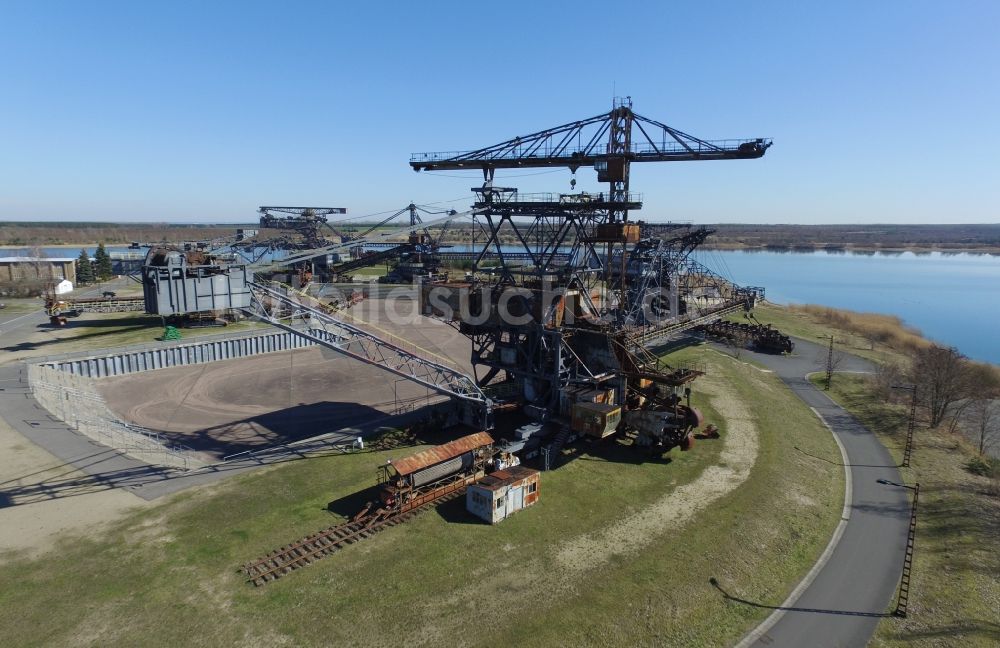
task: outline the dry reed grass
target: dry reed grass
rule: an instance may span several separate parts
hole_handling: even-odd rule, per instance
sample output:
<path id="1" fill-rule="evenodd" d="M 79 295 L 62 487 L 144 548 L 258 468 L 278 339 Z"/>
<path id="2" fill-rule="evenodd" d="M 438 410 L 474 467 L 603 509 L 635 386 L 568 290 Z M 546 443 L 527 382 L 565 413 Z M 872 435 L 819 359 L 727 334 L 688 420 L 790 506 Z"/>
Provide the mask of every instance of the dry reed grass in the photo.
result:
<path id="1" fill-rule="evenodd" d="M 890 315 L 844 310 L 809 304 L 788 306 L 791 311 L 806 314 L 827 325 L 856 334 L 868 340 L 879 343 L 901 352 L 912 351 L 929 346 L 931 342 L 924 338 L 918 329 L 905 325 L 899 317 Z"/>

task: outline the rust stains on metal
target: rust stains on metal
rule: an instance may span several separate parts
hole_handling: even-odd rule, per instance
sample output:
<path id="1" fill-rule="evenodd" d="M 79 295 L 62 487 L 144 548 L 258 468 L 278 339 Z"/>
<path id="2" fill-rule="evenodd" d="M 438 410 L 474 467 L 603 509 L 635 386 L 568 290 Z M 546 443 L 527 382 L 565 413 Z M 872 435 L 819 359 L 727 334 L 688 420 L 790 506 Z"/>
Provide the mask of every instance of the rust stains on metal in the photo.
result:
<path id="1" fill-rule="evenodd" d="M 492 491 L 499 489 L 505 486 L 519 486 L 523 482 L 537 481 L 540 471 L 520 465 L 506 468 L 502 470 L 496 471 L 484 477 L 477 483 L 477 487 Z"/>
<path id="2" fill-rule="evenodd" d="M 399 475 L 404 476 L 424 468 L 435 465 L 476 449 L 493 443 L 493 439 L 487 432 L 477 432 L 398 460 L 391 460 L 391 464 Z"/>

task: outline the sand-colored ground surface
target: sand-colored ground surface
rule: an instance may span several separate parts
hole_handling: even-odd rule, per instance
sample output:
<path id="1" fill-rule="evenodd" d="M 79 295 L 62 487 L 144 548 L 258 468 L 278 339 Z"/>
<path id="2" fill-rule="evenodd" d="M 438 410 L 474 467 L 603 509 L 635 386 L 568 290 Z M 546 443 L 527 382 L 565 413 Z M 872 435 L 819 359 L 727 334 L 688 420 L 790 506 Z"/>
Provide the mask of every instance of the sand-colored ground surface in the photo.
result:
<path id="1" fill-rule="evenodd" d="M 499 595 L 490 600 L 491 613 L 503 609 L 502 618 L 514 618 L 525 600 L 542 599 L 577 596 L 582 588 L 600 587 L 602 568 L 617 569 L 607 563 L 617 557 L 636 553 L 661 539 L 664 534 L 683 529 L 709 510 L 712 504 L 741 486 L 747 479 L 758 457 L 759 431 L 745 404 L 729 385 L 711 377 L 703 377 L 698 380 L 699 390 L 711 395 L 712 405 L 725 420 L 726 428 L 719 464 L 708 467 L 693 481 L 677 487 L 652 504 L 622 517 L 596 533 L 567 538 L 555 544 L 544 555 L 527 557 L 512 567 L 508 564 L 502 570 L 494 571 L 488 566 L 481 567 L 482 579 L 459 588 L 442 604 L 428 605 L 424 612 L 424 625 L 419 629 L 421 642 L 432 645 L 445 644 L 461 630 L 455 612 L 458 602 L 490 597 L 493 592 L 518 591 L 517 607 L 510 607 L 510 600 Z"/>
<path id="2" fill-rule="evenodd" d="M 596 535 L 581 536 L 568 542 L 558 551 L 557 560 L 561 565 L 572 568 L 588 569 L 607 561 L 613 553 L 628 554 L 642 548 L 668 529 L 679 528 L 701 511 L 723 496 L 740 486 L 749 476 L 758 454 L 758 431 L 752 419 L 748 417 L 746 404 L 729 391 L 722 382 L 704 377 L 698 382 L 700 390 L 710 395 L 713 408 L 725 419 L 727 428 L 719 465 L 707 467 L 695 481 L 680 486 L 652 505 L 623 519 Z"/>
<path id="3" fill-rule="evenodd" d="M 107 489 L 32 443 L 0 420 L 0 488 L 4 493 L 0 509 L 0 563 L 15 556 L 36 556 L 52 548 L 64 532 L 84 533 L 116 519 L 128 510 L 150 504 L 124 489 Z M 98 451 L 87 460 L 100 463 L 102 454 Z"/>
<path id="4" fill-rule="evenodd" d="M 387 372 L 324 349 L 312 348 L 239 360 L 165 370 L 96 381 L 117 414 L 155 430 L 172 430 L 178 440 L 216 455 L 306 437 L 376 419 L 409 404 L 421 405 L 427 400 L 427 390 Z M 150 504 L 125 489 L 109 489 L 24 438 L 0 419 L 0 487 L 4 493 L 0 502 L 0 561 L 16 555 L 38 555 L 52 548 L 64 532 L 85 533 L 120 517 L 125 511 Z M 352 315 L 361 320 L 376 320 L 378 329 L 403 337 L 469 371 L 469 342 L 444 323 L 412 315 L 413 303 L 403 299 L 395 306 L 403 321 L 391 322 L 380 299 L 352 308 Z M 96 449 L 81 460 L 97 466 L 113 451 Z"/>
<path id="5" fill-rule="evenodd" d="M 163 433 L 172 440 L 216 457 L 350 428 L 444 399 L 434 392 L 377 367 L 366 364 L 324 348 L 315 347 L 228 361 L 174 368 L 98 380 L 96 384 L 112 410 L 123 419 Z M 452 328 L 439 321 L 412 316 L 412 302 L 402 301 L 395 306 L 405 320 L 395 323 L 386 315 L 383 300 L 374 300 L 351 312 L 357 320 L 378 319 L 373 332 L 403 336 L 425 354 L 445 360 L 469 373 L 470 343 Z"/>

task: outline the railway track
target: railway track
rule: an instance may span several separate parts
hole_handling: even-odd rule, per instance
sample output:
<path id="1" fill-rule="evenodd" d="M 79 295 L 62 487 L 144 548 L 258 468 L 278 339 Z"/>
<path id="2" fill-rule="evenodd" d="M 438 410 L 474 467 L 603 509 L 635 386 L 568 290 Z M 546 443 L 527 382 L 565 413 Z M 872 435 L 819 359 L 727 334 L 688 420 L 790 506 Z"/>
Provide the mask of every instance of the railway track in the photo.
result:
<path id="1" fill-rule="evenodd" d="M 395 513 L 388 514 L 377 512 L 367 514 L 355 520 L 333 526 L 308 536 L 294 543 L 271 552 L 263 557 L 244 565 L 242 569 L 255 586 L 261 586 L 333 553 L 369 537 L 387 528 L 397 525 L 410 519 L 422 512 L 463 495 L 465 491 L 464 485 L 459 489 L 453 490 L 413 508 Z"/>

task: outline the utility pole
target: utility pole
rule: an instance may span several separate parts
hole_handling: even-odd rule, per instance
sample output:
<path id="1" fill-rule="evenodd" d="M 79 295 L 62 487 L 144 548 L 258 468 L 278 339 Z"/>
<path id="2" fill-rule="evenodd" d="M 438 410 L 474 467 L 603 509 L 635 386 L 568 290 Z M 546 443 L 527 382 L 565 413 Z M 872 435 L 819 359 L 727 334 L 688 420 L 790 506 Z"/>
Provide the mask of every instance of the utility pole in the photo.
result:
<path id="1" fill-rule="evenodd" d="M 919 494 L 920 487 L 918 481 L 913 487 L 883 479 L 878 479 L 877 482 L 886 485 L 901 487 L 913 491 L 911 510 L 906 547 L 904 554 L 903 569 L 899 585 L 896 608 L 892 614 L 898 617 L 907 618 L 908 599 L 912 569 Z"/>
<path id="2" fill-rule="evenodd" d="M 917 399 L 917 387 L 913 384 L 908 385 L 893 385 L 893 388 L 908 390 L 911 392 L 911 400 L 906 439 L 901 467 L 909 467 L 912 450 L 914 432 L 915 428 L 915 418 Z"/>
<path id="3" fill-rule="evenodd" d="M 829 339 L 829 344 L 826 367 L 826 383 L 825 390 L 830 391 L 832 383 L 833 367 L 834 337 L 832 334 L 827 336 L 819 336 L 824 339 Z"/>

